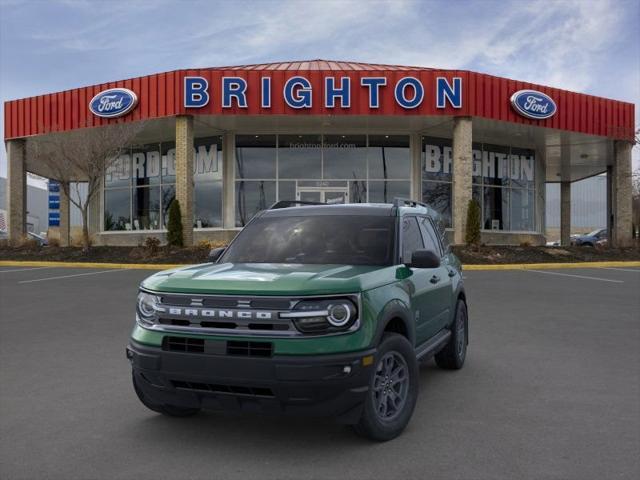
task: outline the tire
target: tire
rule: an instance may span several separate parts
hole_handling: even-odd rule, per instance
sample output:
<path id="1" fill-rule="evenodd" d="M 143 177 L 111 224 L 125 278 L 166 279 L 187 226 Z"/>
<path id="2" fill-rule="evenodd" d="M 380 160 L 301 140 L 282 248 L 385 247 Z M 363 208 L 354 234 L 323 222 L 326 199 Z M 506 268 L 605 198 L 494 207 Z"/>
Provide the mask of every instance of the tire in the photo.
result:
<path id="1" fill-rule="evenodd" d="M 152 411 L 173 417 L 188 417 L 197 414 L 200 410 L 200 408 L 186 408 L 173 405 L 163 404 L 158 404 L 150 400 L 144 393 L 140 387 L 136 378 L 135 374 L 132 374 L 132 378 L 134 389 L 138 397 L 142 404 Z"/>
<path id="2" fill-rule="evenodd" d="M 388 441 L 398 436 L 406 427 L 413 413 L 417 400 L 419 388 L 418 377 L 418 365 L 413 347 L 406 338 L 398 334 L 389 333 L 384 335 L 378 349 L 375 361 L 375 366 L 372 370 L 369 387 L 365 401 L 362 415 L 359 421 L 353 428 L 357 434 L 374 441 Z M 385 375 L 395 371 L 396 379 L 395 384 L 391 382 L 393 375 Z"/>
<path id="3" fill-rule="evenodd" d="M 439 352 L 435 356 L 435 361 L 438 366 L 443 369 L 454 370 L 461 369 L 464 364 L 468 342 L 468 316 L 467 307 L 464 301 L 458 300 L 456 307 L 456 315 L 452 327 L 452 334 L 450 339 L 446 346 Z"/>

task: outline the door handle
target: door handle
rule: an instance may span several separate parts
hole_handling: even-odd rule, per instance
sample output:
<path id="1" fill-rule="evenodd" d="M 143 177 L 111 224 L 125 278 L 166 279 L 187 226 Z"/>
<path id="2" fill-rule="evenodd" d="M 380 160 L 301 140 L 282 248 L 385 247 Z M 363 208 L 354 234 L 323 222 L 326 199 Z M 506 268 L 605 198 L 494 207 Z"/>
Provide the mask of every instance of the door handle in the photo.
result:
<path id="1" fill-rule="evenodd" d="M 439 282 L 440 281 L 440 277 L 436 275 L 433 275 L 430 280 L 430 283 L 435 284 Z"/>

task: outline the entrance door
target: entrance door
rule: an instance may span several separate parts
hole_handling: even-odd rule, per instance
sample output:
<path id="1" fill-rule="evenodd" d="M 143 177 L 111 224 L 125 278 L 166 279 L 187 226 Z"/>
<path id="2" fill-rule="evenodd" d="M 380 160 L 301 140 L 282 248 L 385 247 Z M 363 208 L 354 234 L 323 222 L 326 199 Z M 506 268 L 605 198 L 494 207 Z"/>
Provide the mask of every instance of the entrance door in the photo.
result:
<path id="1" fill-rule="evenodd" d="M 349 195 L 348 188 L 334 187 L 298 187 L 297 192 L 296 199 L 302 201 L 318 202 L 332 204 L 340 204 L 349 203 Z"/>

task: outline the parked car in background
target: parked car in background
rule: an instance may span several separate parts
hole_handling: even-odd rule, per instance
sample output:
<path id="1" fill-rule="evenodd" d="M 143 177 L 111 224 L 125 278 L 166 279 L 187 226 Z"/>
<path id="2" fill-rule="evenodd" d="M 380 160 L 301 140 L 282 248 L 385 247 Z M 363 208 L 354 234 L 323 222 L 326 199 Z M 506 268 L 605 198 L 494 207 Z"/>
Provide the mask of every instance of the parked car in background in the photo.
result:
<path id="1" fill-rule="evenodd" d="M 593 247 L 600 242 L 606 241 L 608 238 L 608 234 L 607 229 L 598 229 L 584 235 L 579 235 L 572 237 L 571 241 L 572 245 L 581 246 L 589 246 Z"/>

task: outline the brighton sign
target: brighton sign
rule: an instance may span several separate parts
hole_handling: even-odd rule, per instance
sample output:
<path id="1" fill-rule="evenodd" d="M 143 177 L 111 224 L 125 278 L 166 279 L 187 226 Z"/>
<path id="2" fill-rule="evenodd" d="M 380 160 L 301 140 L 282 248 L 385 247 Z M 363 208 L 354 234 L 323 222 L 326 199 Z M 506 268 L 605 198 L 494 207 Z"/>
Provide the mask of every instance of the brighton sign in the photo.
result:
<path id="1" fill-rule="evenodd" d="M 390 87 L 397 105 L 405 109 L 415 109 L 421 105 L 425 97 L 425 89 L 423 83 L 417 78 L 410 76 L 401 77 L 392 84 L 386 77 L 363 77 L 354 86 L 351 77 L 337 77 L 328 76 L 323 79 L 323 107 L 350 109 L 352 95 L 359 95 L 362 90 L 367 95 L 369 108 L 374 109 L 380 108 L 383 89 Z M 311 81 L 303 76 L 294 76 L 285 81 L 281 92 L 273 92 L 271 77 L 261 77 L 259 84 L 259 98 L 261 108 L 272 108 L 272 100 L 275 94 L 288 106 L 294 109 L 311 109 L 313 105 L 313 87 Z M 235 77 L 222 77 L 220 88 L 220 104 L 223 109 L 235 107 L 248 108 L 247 92 L 250 86 L 245 78 Z M 436 107 L 444 109 L 448 106 L 462 109 L 463 85 L 461 77 L 447 78 L 438 76 L 435 83 L 435 92 Z M 184 81 L 184 90 L 183 104 L 185 108 L 193 109 L 205 107 L 211 101 L 212 91 L 206 78 L 198 76 L 185 76 Z"/>
<path id="2" fill-rule="evenodd" d="M 527 118 L 540 120 L 547 119 L 555 115 L 557 108 L 556 104 L 551 97 L 541 92 L 533 90 L 521 90 L 514 93 L 511 97 L 511 103 L 514 109 L 522 116 Z"/>

